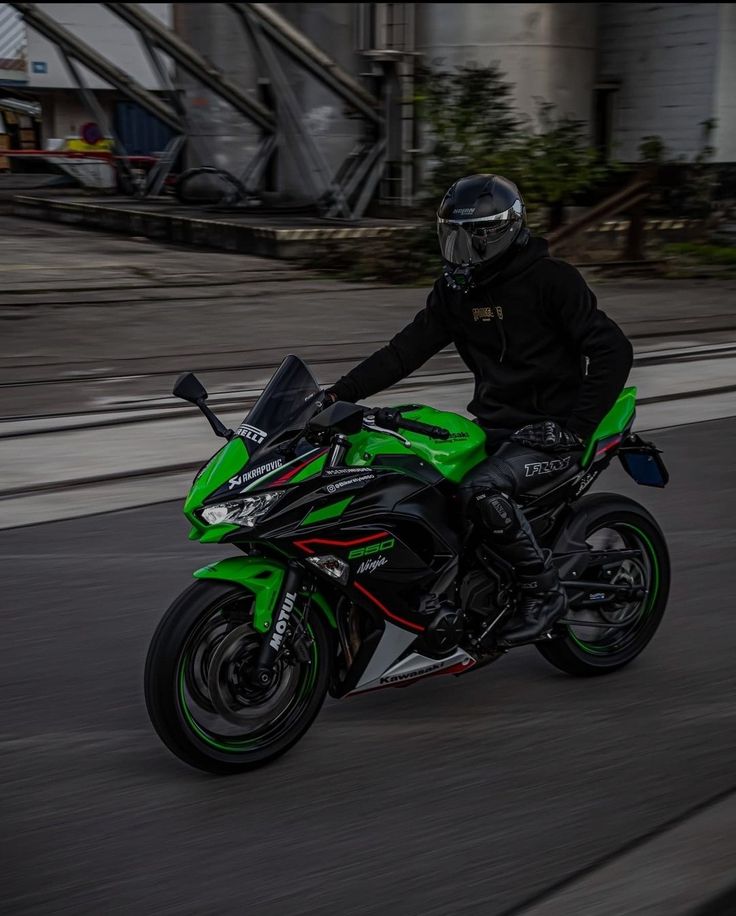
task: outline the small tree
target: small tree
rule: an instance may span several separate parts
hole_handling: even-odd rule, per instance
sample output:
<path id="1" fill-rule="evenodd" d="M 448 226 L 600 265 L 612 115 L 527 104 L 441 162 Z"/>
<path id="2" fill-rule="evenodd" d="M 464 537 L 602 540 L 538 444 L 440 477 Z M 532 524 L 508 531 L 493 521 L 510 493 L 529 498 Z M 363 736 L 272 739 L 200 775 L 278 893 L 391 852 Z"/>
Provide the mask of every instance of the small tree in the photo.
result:
<path id="1" fill-rule="evenodd" d="M 553 104 L 539 100 L 535 125 L 529 118 L 517 114 L 511 101 L 512 85 L 505 81 L 498 66 L 494 64 L 487 67 L 459 67 L 452 71 L 428 71 L 423 75 L 420 110 L 427 122 L 432 139 L 430 172 L 426 183 L 427 190 L 434 200 L 456 179 L 467 174 L 486 172 L 502 174 L 517 184 L 525 198 L 532 222 L 542 225 L 541 209 L 549 206 L 551 229 L 560 224 L 564 205 L 605 178 L 610 170 L 601 160 L 597 151 L 588 145 L 584 123 L 557 115 Z"/>
<path id="2" fill-rule="evenodd" d="M 454 70 L 426 69 L 420 72 L 417 100 L 419 117 L 429 128 L 432 141 L 428 176 L 425 185 L 426 192 L 434 197 L 445 190 L 458 177 L 482 170 L 481 166 L 494 154 L 502 155 L 509 138 L 515 138 L 520 126 L 520 121 L 512 103 L 512 86 L 503 79 L 500 69 L 495 63 L 484 68 L 473 65 L 458 66 Z"/>
<path id="3" fill-rule="evenodd" d="M 660 135 L 650 135 L 642 138 L 638 148 L 641 164 L 656 167 L 658 171 L 657 189 L 653 202 L 654 210 L 681 217 L 706 217 L 712 214 L 716 187 L 718 182 L 717 175 L 710 161 L 716 151 L 710 140 L 717 124 L 716 119 L 707 119 L 701 123 L 700 147 L 691 160 L 684 154 L 674 156 Z"/>

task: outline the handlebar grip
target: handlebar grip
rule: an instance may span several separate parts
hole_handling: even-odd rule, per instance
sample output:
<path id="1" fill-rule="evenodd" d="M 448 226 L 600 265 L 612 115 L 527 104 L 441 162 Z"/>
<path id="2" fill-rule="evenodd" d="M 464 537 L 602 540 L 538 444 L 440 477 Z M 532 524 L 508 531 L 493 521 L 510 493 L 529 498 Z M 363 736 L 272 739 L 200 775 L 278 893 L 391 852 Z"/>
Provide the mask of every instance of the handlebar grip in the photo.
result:
<path id="1" fill-rule="evenodd" d="M 406 418 L 394 409 L 380 408 L 374 411 L 376 423 L 387 429 L 397 430 L 402 428 L 406 430 L 416 432 L 437 440 L 446 440 L 450 438 L 450 432 L 446 429 Z"/>
<path id="2" fill-rule="evenodd" d="M 449 431 L 440 427 L 430 425 L 417 421 L 410 420 L 399 416 L 398 421 L 399 427 L 422 434 L 434 439 L 441 440 L 447 440 L 450 435 Z"/>

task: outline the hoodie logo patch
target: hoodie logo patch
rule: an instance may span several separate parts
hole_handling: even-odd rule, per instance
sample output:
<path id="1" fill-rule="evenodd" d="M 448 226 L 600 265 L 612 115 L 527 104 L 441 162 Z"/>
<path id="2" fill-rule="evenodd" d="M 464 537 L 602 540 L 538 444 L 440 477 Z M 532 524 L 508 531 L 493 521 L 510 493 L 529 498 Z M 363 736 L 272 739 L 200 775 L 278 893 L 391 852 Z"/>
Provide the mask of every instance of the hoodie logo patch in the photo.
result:
<path id="1" fill-rule="evenodd" d="M 497 306 L 495 307 L 476 307 L 472 309 L 473 319 L 475 321 L 488 321 L 492 320 L 496 317 L 499 319 L 503 320 L 503 311 L 502 307 Z"/>

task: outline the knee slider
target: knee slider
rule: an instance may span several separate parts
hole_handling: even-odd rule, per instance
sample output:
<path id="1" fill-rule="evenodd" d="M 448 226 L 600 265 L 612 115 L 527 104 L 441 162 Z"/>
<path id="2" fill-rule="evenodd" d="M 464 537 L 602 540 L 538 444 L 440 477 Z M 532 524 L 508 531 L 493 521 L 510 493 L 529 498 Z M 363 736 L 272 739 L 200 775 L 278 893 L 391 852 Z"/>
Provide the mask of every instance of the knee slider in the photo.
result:
<path id="1" fill-rule="evenodd" d="M 495 538 L 501 541 L 514 539 L 519 530 L 520 525 L 516 508 L 507 497 L 499 493 L 486 493 L 476 497 L 477 510 L 484 525 Z"/>

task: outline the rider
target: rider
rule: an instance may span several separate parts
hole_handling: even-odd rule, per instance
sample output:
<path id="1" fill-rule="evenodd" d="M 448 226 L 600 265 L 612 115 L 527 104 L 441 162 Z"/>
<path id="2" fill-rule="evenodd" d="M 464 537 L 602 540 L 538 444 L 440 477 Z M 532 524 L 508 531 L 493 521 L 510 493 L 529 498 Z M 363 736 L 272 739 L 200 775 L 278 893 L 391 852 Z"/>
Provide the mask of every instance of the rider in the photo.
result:
<path id="1" fill-rule="evenodd" d="M 484 173 L 457 180 L 443 198 L 437 216 L 437 228 L 444 265 L 443 274 L 435 283 L 424 308 L 392 340 L 337 381 L 326 393 L 331 399 L 353 402 L 365 399 L 403 379 L 452 342 L 475 378 L 475 393 L 468 409 L 487 432 L 489 457 L 474 469 L 460 485 L 466 507 L 476 521 L 481 523 L 496 552 L 514 567 L 522 596 L 516 614 L 501 636 L 509 647 L 541 638 L 564 612 L 567 601 L 549 552 L 541 550 L 519 504 L 519 498 L 544 482 L 554 486 L 577 465 L 586 441 L 618 397 L 632 365 L 632 347 L 618 326 L 596 307 L 596 298 L 574 266 L 550 256 L 546 240 L 531 235 L 525 224 L 525 206 L 516 185 L 502 177 Z"/>

